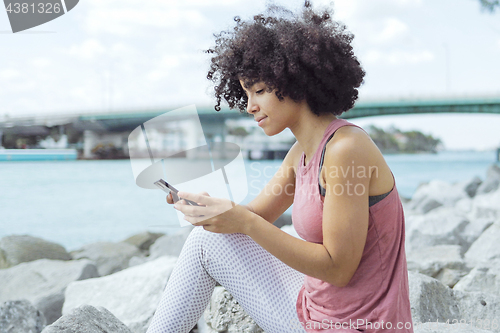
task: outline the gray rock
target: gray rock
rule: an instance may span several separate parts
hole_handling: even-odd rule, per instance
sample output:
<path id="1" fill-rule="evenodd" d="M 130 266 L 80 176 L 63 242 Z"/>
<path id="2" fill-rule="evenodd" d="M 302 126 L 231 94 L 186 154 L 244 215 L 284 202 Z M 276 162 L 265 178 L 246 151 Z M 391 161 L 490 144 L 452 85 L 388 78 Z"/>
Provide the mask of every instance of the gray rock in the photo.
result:
<path id="1" fill-rule="evenodd" d="M 51 325 L 46 327 L 41 333 L 133 333 L 125 324 L 121 322 L 108 310 L 102 307 L 95 307 L 88 305 L 83 305 L 80 307 L 75 309 L 70 313 L 65 315 Z"/>
<path id="2" fill-rule="evenodd" d="M 492 222 L 500 218 L 500 190 L 498 190 L 493 192 L 485 194 L 479 194 L 474 198 L 471 211 L 469 215 L 468 215 L 471 220 L 482 219 L 490 219 Z"/>
<path id="3" fill-rule="evenodd" d="M 474 198 L 470 198 L 466 197 L 461 199 L 456 202 L 454 208 L 458 211 L 462 213 L 470 213 L 471 209 L 472 209 L 473 199 Z"/>
<path id="4" fill-rule="evenodd" d="M 433 278 L 414 272 L 409 272 L 410 301 L 412 314 L 412 322 L 417 326 L 421 323 L 438 322 L 451 324 L 455 323 L 466 322 L 477 328 L 486 328 L 484 326 L 480 327 L 479 324 L 491 323 L 500 317 L 500 296 L 477 292 L 466 292 L 451 289 Z M 500 332 L 500 322 L 488 329 L 492 332 Z"/>
<path id="5" fill-rule="evenodd" d="M 465 192 L 467 193 L 469 197 L 474 197 L 476 194 L 479 187 L 482 183 L 482 180 L 478 177 L 476 176 L 467 183 L 464 188 Z"/>
<path id="6" fill-rule="evenodd" d="M 129 260 L 134 256 L 142 254 L 136 246 L 122 242 L 115 243 L 111 242 L 96 242 L 98 243 L 89 244 L 76 251 L 72 252 L 73 259 L 87 258 L 95 262 L 100 276 L 103 276 L 115 273 L 129 267 Z"/>
<path id="7" fill-rule="evenodd" d="M 286 225 L 292 225 L 292 223 L 291 214 L 283 214 L 273 223 L 276 227 L 280 228 Z"/>
<path id="8" fill-rule="evenodd" d="M 409 272 L 409 284 L 412 319 L 414 323 L 441 322 L 455 318 L 460 318 L 460 309 L 453 296 L 451 289 L 437 280 L 422 274 L 414 272 Z"/>
<path id="9" fill-rule="evenodd" d="M 216 287 L 214 291 L 210 302 L 204 314 L 205 321 L 211 332 L 238 333 L 261 333 L 263 331 L 255 322 L 241 307 L 238 303 L 226 289 L 222 287 Z"/>
<path id="10" fill-rule="evenodd" d="M 466 321 L 468 323 L 473 323 L 473 326 L 480 328 L 486 328 L 493 332 L 500 332 L 500 297 L 495 295 L 477 292 L 464 292 L 457 290 L 452 292 L 460 311 L 460 317 L 454 317 L 457 319 Z M 492 324 L 495 319 L 497 325 L 486 327 L 486 323 Z"/>
<path id="11" fill-rule="evenodd" d="M 428 198 L 423 198 L 420 202 L 416 210 L 420 212 L 420 213 L 425 214 L 430 211 L 441 206 L 443 206 L 443 203 L 436 200 L 436 199 L 426 197 Z"/>
<path id="12" fill-rule="evenodd" d="M 147 232 L 140 233 L 132 236 L 124 240 L 123 242 L 125 242 L 135 246 L 141 250 L 146 252 L 149 253 L 149 249 L 152 244 L 159 238 L 165 235 L 166 234 L 160 233 L 152 233 L 147 231 Z"/>
<path id="13" fill-rule="evenodd" d="M 467 270 L 455 269 L 448 268 L 444 268 L 434 277 L 445 285 L 451 288 L 465 275 L 467 274 Z"/>
<path id="14" fill-rule="evenodd" d="M 27 300 L 17 300 L 15 301 L 8 301 L 0 304 L 0 332 L 5 333 L 40 333 L 46 325 L 45 316 Z"/>
<path id="15" fill-rule="evenodd" d="M 470 247 L 470 242 L 468 238 L 464 236 L 464 231 L 470 223 L 465 214 L 459 212 L 452 207 L 440 207 L 424 215 L 411 215 L 407 217 L 406 238 L 406 247 L 409 252 L 416 251 L 426 247 L 438 245 L 461 245 L 461 253 L 465 252 Z"/>
<path id="16" fill-rule="evenodd" d="M 493 224 L 482 233 L 477 240 L 473 243 L 465 254 L 465 259 L 470 266 L 474 266 L 478 263 L 484 261 L 500 258 L 500 248 L 499 244 L 500 236 L 500 222 L 496 222 L 498 223 Z"/>
<path id="17" fill-rule="evenodd" d="M 110 275 L 98 278 L 82 281 L 73 282 L 67 288 L 65 294 L 65 302 L 62 311 L 63 315 L 69 314 L 72 310 L 84 304 L 95 306 L 103 306 L 124 323 L 134 332 L 145 332 L 148 324 L 156 309 L 163 293 L 164 288 L 177 259 L 178 258 L 164 256 L 141 265 L 132 267 Z"/>
<path id="18" fill-rule="evenodd" d="M 440 206 L 453 207 L 456 202 L 461 199 L 468 196 L 464 189 L 464 184 L 450 184 L 446 182 L 438 180 L 433 180 L 428 183 L 420 185 L 415 192 L 410 202 L 405 206 L 410 209 L 422 213 L 426 213 Z"/>
<path id="19" fill-rule="evenodd" d="M 499 188 L 500 180 L 500 168 L 497 164 L 493 164 L 491 165 L 490 165 L 487 171 L 487 175 L 485 181 L 478 187 L 477 192 L 479 194 L 485 193 L 489 193 L 495 191 Z"/>
<path id="20" fill-rule="evenodd" d="M 171 235 L 166 235 L 156 240 L 154 244 L 150 248 L 150 254 L 147 260 L 152 260 L 157 258 L 161 256 L 179 256 L 179 255 L 186 240 L 193 227 L 188 226 L 183 228 L 175 234 Z"/>
<path id="21" fill-rule="evenodd" d="M 24 262 L 28 262 L 40 259 L 69 260 L 72 258 L 67 251 L 61 245 L 38 238 L 26 235 L 12 235 L 1 238 L 0 241 L 0 268 L 7 268 Z"/>
<path id="22" fill-rule="evenodd" d="M 414 325 L 414 333 L 443 333 L 447 332 L 452 333 L 489 333 L 492 331 L 481 329 L 475 326 L 471 326 L 470 324 L 462 323 L 463 324 L 457 323 L 453 324 L 449 323 L 439 323 L 433 322 L 431 323 L 425 323 Z"/>
<path id="23" fill-rule="evenodd" d="M 92 278 L 98 276 L 97 270 L 94 264 L 88 260 L 66 261 L 43 259 L 24 263 L 0 271 L 0 301 L 26 299 L 33 303 L 36 308 L 43 312 L 48 325 L 61 316 L 61 311 L 64 300 L 64 291 L 70 282 Z"/>
<path id="24" fill-rule="evenodd" d="M 481 263 L 475 267 L 454 286 L 454 290 L 458 290 L 470 292 L 481 292 L 495 294 L 500 297 L 500 259 L 496 259 L 491 261 Z"/>
<path id="25" fill-rule="evenodd" d="M 458 282 L 460 278 L 467 274 L 469 271 L 461 254 L 460 255 L 461 247 L 458 245 L 436 245 L 438 246 L 426 247 L 421 249 L 407 254 L 407 259 L 408 269 L 437 279 L 447 286 L 452 287 Z"/>

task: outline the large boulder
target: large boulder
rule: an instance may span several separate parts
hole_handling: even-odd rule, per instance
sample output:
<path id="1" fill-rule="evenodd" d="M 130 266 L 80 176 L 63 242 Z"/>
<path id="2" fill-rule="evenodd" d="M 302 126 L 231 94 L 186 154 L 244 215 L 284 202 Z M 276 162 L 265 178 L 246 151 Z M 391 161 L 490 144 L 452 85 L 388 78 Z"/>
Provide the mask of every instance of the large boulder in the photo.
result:
<path id="1" fill-rule="evenodd" d="M 11 333 L 40 333 L 46 325 L 45 316 L 27 300 L 17 300 L 15 301 L 8 301 L 0 304 L 0 332 Z"/>
<path id="2" fill-rule="evenodd" d="M 129 267 L 129 260 L 135 256 L 141 255 L 140 250 L 134 245 L 128 243 L 122 242 L 115 243 L 111 242 L 96 242 L 98 243 L 89 244 L 84 246 L 80 249 L 72 252 L 73 259 L 78 259 L 87 258 L 95 262 L 100 276 L 108 275 L 122 270 Z"/>
<path id="3" fill-rule="evenodd" d="M 479 324 L 491 323 L 500 317 L 500 297 L 490 294 L 479 292 L 465 292 L 458 290 L 454 290 L 444 285 L 437 280 L 419 273 L 409 272 L 410 303 L 413 323 L 417 325 L 421 323 L 438 322 L 452 324 L 458 322 L 472 323 L 472 326 L 479 328 L 485 328 L 484 326 L 478 327 Z M 500 332 L 500 324 L 487 329 L 492 332 Z"/>
<path id="4" fill-rule="evenodd" d="M 499 244 L 500 236 L 500 221 L 493 224 L 484 231 L 474 243 L 473 243 L 465 254 L 465 259 L 470 266 L 474 266 L 478 263 L 495 259 L 500 258 L 500 248 Z"/>
<path id="5" fill-rule="evenodd" d="M 407 255 L 408 270 L 417 272 L 437 279 L 447 286 L 452 287 L 458 282 L 460 278 L 467 274 L 469 271 L 461 254 L 461 247 L 458 245 L 439 245 L 435 246 L 422 248 L 418 251 L 410 252 Z"/>
<path id="6" fill-rule="evenodd" d="M 273 223 L 276 227 L 280 228 L 284 227 L 282 226 L 292 225 L 292 221 L 291 214 L 283 214 Z"/>
<path id="7" fill-rule="evenodd" d="M 487 175 L 485 181 L 478 187 L 477 192 L 479 194 L 485 193 L 489 193 L 495 191 L 499 188 L 500 180 L 500 168 L 497 164 L 493 164 L 491 165 L 490 165 L 487 171 Z"/>
<path id="8" fill-rule="evenodd" d="M 7 269 L 0 270 L 0 301 L 27 299 L 38 309 L 43 312 L 48 325 L 60 317 L 64 299 L 64 291 L 70 282 L 92 278 L 98 276 L 97 270 L 94 264 L 88 260 L 65 261 L 44 259 L 34 261 L 23 263 Z"/>
<path id="9" fill-rule="evenodd" d="M 62 311 L 63 315 L 69 314 L 72 310 L 84 304 L 104 307 L 125 324 L 134 332 L 144 332 L 158 305 L 167 281 L 176 262 L 176 257 L 163 256 L 147 263 L 126 269 L 108 276 L 82 281 L 73 282 L 66 288 L 64 305 Z"/>
<path id="10" fill-rule="evenodd" d="M 453 296 L 459 307 L 460 313 L 460 317 L 455 318 L 471 324 L 471 326 L 487 329 L 493 332 L 500 332 L 500 297 L 493 294 L 478 292 L 464 292 L 457 290 L 453 290 Z M 492 326 L 486 327 L 487 323 Z M 496 325 L 491 325 L 496 321 Z"/>
<path id="11" fill-rule="evenodd" d="M 471 198 L 475 196 L 479 187 L 483 182 L 482 181 L 479 177 L 476 176 L 465 184 L 464 189 L 464 190 L 468 195 Z"/>
<path id="12" fill-rule="evenodd" d="M 210 333 L 224 332 L 225 333 L 260 333 L 264 332 L 246 312 L 241 307 L 238 303 L 226 289 L 220 286 L 215 288 L 210 302 L 204 314 L 204 318 Z"/>
<path id="13" fill-rule="evenodd" d="M 159 238 L 151 245 L 150 250 L 149 260 L 155 259 L 161 256 L 179 256 L 179 255 L 186 240 L 193 228 L 194 227 L 188 226 L 183 228 L 176 233 L 172 235 L 166 235 Z"/>
<path id="14" fill-rule="evenodd" d="M 70 254 L 61 245 L 39 238 L 26 235 L 12 235 L 1 238 L 0 241 L 0 269 L 10 267 L 24 262 L 28 262 L 40 259 L 69 260 L 71 259 Z"/>
<path id="15" fill-rule="evenodd" d="M 69 313 L 63 316 L 53 324 L 45 328 L 41 333 L 133 333 L 125 324 L 120 321 L 108 310 L 102 307 L 95 307 L 88 305 L 82 305 L 81 307 L 74 309 Z"/>
<path id="16" fill-rule="evenodd" d="M 194 227 L 190 226 L 184 227 L 176 233 L 162 236 L 156 239 L 156 241 L 149 247 L 149 256 L 140 255 L 132 257 L 129 262 L 129 267 L 130 267 L 142 264 L 146 262 L 154 260 L 162 256 L 173 256 L 178 257 L 187 238 Z"/>
<path id="17" fill-rule="evenodd" d="M 147 254 L 149 253 L 149 249 L 150 247 L 156 240 L 165 235 L 162 233 L 152 233 L 148 231 L 147 231 L 137 234 L 136 234 L 124 240 L 123 242 L 128 243 L 135 246 Z"/>
<path id="18" fill-rule="evenodd" d="M 500 218 L 500 190 L 498 190 L 493 192 L 485 194 L 479 194 L 473 199 L 473 203 L 469 215 L 468 215 L 471 220 L 482 219 L 486 219 L 492 221 L 494 221 Z"/>
<path id="19" fill-rule="evenodd" d="M 413 195 L 411 201 L 405 206 L 410 209 L 418 212 L 424 214 L 440 206 L 453 207 L 456 202 L 462 198 L 469 197 L 464 188 L 466 186 L 462 183 L 452 184 L 438 180 L 433 180 L 428 183 L 423 184 L 419 186 Z"/>
<path id="20" fill-rule="evenodd" d="M 457 211 L 451 207 L 441 207 L 423 215 L 412 215 L 408 216 L 406 226 L 406 248 L 409 252 L 418 251 L 426 247 L 440 245 L 461 245 L 461 253 L 466 251 L 470 245 L 470 239 L 463 234 L 470 223 L 466 215 Z"/>
<path id="21" fill-rule="evenodd" d="M 470 292 L 481 292 L 495 294 L 500 297 L 500 259 L 496 259 L 489 261 L 480 263 L 475 267 L 454 286 L 452 289 Z"/>
<path id="22" fill-rule="evenodd" d="M 420 323 L 433 322 L 437 321 L 442 322 L 454 318 L 460 318 L 460 310 L 458 305 L 453 297 L 452 290 L 437 280 L 422 274 L 409 271 L 409 278 L 410 302 L 411 305 L 412 319 L 414 323 Z"/>

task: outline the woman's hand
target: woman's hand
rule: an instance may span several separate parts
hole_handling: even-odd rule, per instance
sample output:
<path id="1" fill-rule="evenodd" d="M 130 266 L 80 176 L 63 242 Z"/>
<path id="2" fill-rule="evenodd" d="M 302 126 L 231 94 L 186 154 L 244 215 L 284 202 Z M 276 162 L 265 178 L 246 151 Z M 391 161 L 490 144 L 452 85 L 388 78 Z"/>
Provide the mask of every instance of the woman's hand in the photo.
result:
<path id="1" fill-rule="evenodd" d="M 187 204 L 185 200 L 179 200 L 173 207 L 185 215 L 184 219 L 195 226 L 202 226 L 206 230 L 217 233 L 245 233 L 246 227 L 249 220 L 248 218 L 251 212 L 243 206 L 237 205 L 228 199 L 216 198 L 210 197 L 206 192 L 197 194 L 186 192 L 179 192 L 178 195 L 181 198 L 190 200 L 196 202 L 200 206 L 192 206 Z M 166 201 L 169 202 L 168 196 Z"/>

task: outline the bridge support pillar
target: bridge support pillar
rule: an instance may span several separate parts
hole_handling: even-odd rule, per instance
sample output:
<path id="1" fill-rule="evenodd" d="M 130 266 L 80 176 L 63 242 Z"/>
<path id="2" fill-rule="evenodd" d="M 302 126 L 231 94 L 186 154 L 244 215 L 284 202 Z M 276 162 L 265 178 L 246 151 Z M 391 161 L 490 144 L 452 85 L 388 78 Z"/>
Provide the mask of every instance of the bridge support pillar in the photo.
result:
<path id="1" fill-rule="evenodd" d="M 83 148 L 83 158 L 88 159 L 92 158 L 93 156 L 92 150 L 95 146 L 98 140 L 98 138 L 97 134 L 90 130 L 85 130 L 84 132 L 83 139 L 84 143 Z"/>
<path id="2" fill-rule="evenodd" d="M 497 149 L 497 162 L 500 162 L 500 147 L 498 148 Z"/>

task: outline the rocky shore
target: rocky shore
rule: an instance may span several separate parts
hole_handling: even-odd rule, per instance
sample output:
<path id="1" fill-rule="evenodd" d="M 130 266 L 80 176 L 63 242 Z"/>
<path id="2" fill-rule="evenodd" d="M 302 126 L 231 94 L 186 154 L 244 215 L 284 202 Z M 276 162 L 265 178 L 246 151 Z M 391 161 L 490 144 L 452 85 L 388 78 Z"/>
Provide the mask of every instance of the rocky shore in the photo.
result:
<path id="1" fill-rule="evenodd" d="M 168 235 L 145 232 L 116 243 L 104 242 L 89 244 L 76 251 L 68 252 L 60 245 L 27 235 L 12 235 L 0 239 L 0 333 L 36 333 L 125 332 L 142 333 L 146 331 L 184 242 L 192 228 L 183 228 L 178 234 Z M 484 180 L 477 178 L 459 183 L 451 184 L 436 180 L 419 186 L 411 200 L 404 202 L 406 221 L 406 246 L 409 274 L 411 308 L 415 332 L 500 332 L 500 167 L 491 165 Z M 193 332 L 263 332 L 223 287 L 216 287 L 209 305 Z M 295 234 L 289 216 L 282 216 L 277 224 L 285 231 Z"/>

